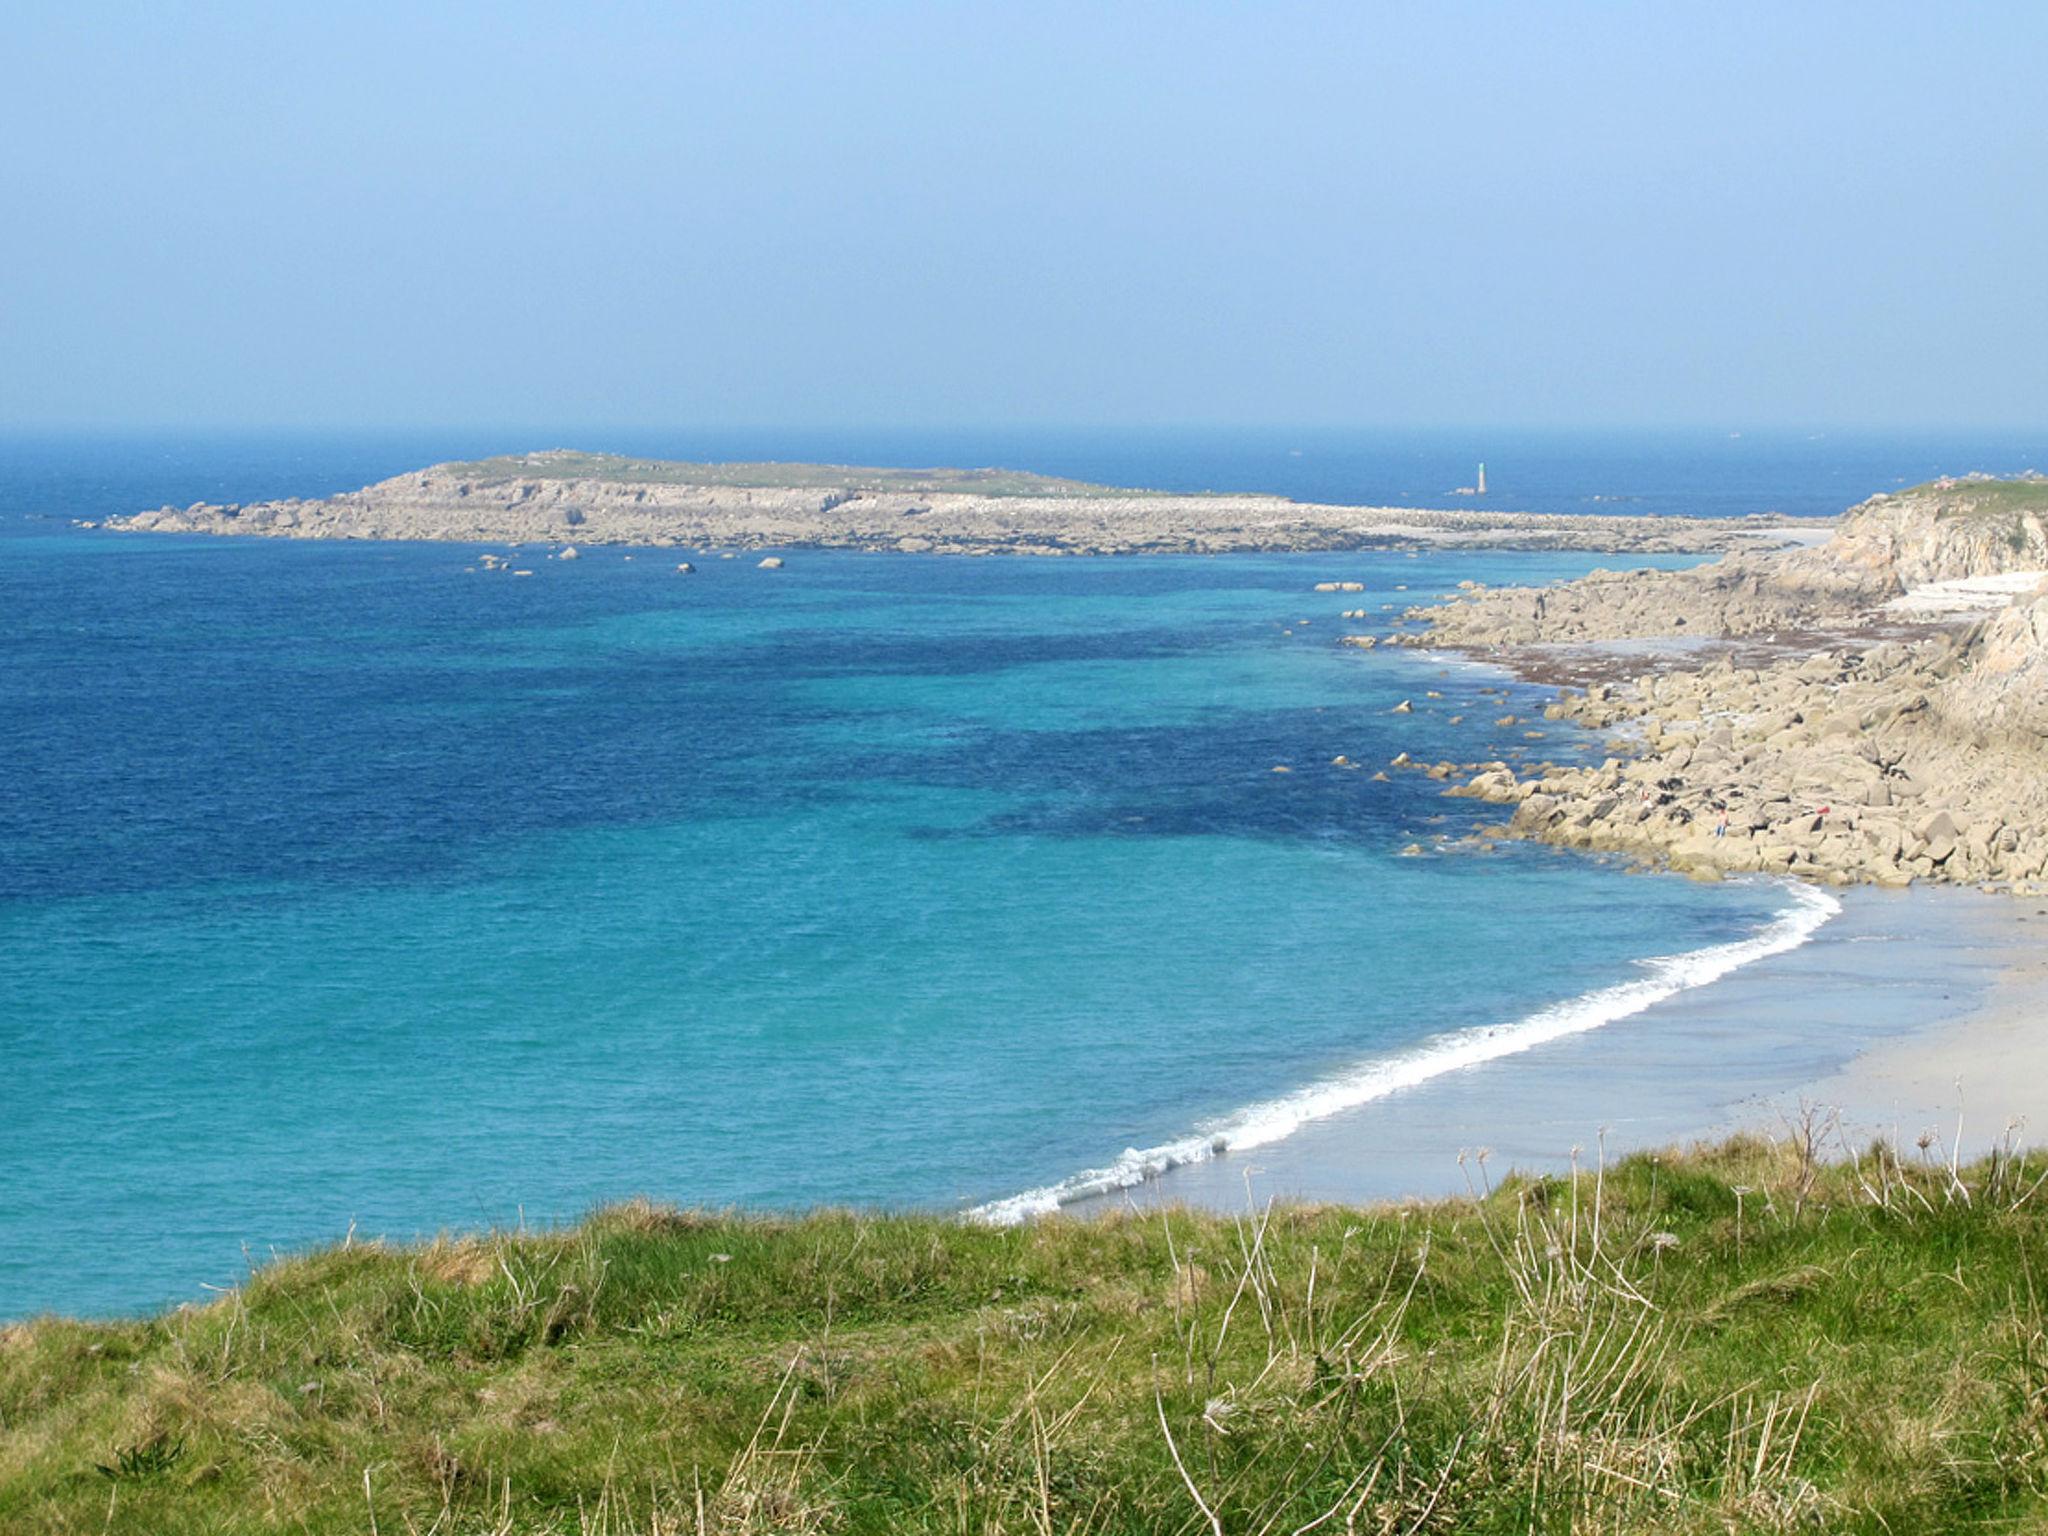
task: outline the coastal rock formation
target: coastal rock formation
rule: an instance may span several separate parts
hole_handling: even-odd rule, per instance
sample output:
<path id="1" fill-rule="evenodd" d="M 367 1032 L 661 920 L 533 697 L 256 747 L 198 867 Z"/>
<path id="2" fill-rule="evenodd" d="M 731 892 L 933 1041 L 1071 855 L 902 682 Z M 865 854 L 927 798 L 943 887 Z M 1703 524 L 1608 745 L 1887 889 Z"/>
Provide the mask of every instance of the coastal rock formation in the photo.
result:
<path id="1" fill-rule="evenodd" d="M 1786 551 L 1738 552 L 1711 564 L 1686 570 L 1597 571 L 1579 581 L 1552 588 L 1507 588 L 1465 591 L 1442 606 L 1409 611 L 1433 626 L 1428 642 L 1465 647 L 1576 644 L 1647 638 L 1738 638 L 1854 623 L 1918 588 L 1940 582 L 2048 571 L 2048 481 L 1943 481 L 1895 495 L 1875 497 L 1848 511 L 1825 544 Z"/>
<path id="2" fill-rule="evenodd" d="M 2048 569 L 2048 483 L 1953 482 L 1863 504 L 1825 546 L 1781 555 L 1743 555 L 1689 572 L 1599 576 L 1551 590 L 1491 592 L 1430 611 L 1433 643 L 1483 647 L 1526 669 L 1556 666 L 1559 647 L 1691 632 L 1723 643 L 1667 656 L 1664 668 L 1568 693 L 1546 713 L 1621 736 L 1633 749 L 1592 768 L 1548 768 L 1527 777 L 1492 762 L 1449 792 L 1514 806 L 1507 834 L 1642 856 L 1704 876 L 1762 870 L 1836 883 L 1942 881 L 2048 894 L 2048 588 L 2009 582 L 1990 615 L 1911 625 L 1886 621 L 1899 596 L 1926 584 Z M 1768 629 L 1771 644 L 1757 656 L 1736 642 Z"/>
<path id="3" fill-rule="evenodd" d="M 324 500 L 170 507 L 105 521 L 115 530 L 311 538 L 602 544 L 839 548 L 960 554 L 1010 553 L 1044 555 L 1346 549 L 1443 544 L 1479 547 L 1702 553 L 1769 546 L 1786 527 L 1774 520 L 1577 516 L 1312 505 L 1270 496 L 1173 494 L 1120 490 L 999 470 L 899 470 L 791 464 L 683 464 L 556 451 L 427 468 Z"/>

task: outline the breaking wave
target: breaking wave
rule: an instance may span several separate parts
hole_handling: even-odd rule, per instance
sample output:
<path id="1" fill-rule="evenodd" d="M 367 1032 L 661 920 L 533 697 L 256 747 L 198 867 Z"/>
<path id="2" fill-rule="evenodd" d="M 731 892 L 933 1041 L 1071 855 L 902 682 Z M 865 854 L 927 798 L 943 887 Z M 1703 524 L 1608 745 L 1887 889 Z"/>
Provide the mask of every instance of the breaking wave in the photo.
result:
<path id="1" fill-rule="evenodd" d="M 1347 1072 L 1235 1112 L 1215 1128 L 1146 1149 L 1128 1149 L 1110 1164 L 971 1209 L 968 1217 L 996 1225 L 1014 1224 L 1082 1199 L 1137 1186 L 1177 1167 L 1277 1142 L 1307 1124 L 1421 1084 L 1445 1074 L 1489 1062 L 1625 1019 L 1689 990 L 1710 984 L 1750 963 L 1800 947 L 1842 909 L 1836 897 L 1814 887 L 1787 884 L 1791 904 L 1749 937 L 1680 954 L 1642 960 L 1645 975 L 1555 1003 L 1511 1023 L 1473 1027 L 1438 1036 L 1408 1051 L 1371 1060 Z"/>

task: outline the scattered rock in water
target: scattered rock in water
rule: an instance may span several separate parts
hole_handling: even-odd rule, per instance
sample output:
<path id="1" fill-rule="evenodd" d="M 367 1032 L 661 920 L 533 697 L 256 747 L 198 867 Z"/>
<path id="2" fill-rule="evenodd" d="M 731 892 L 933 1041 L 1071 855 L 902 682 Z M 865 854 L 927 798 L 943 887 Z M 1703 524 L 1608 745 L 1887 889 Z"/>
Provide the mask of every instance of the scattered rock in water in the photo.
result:
<path id="1" fill-rule="evenodd" d="M 1413 712 L 1412 700 L 1404 699 L 1390 709 L 1388 713 L 1397 714 L 1409 714 Z"/>
<path id="2" fill-rule="evenodd" d="M 688 574 L 694 574 L 697 568 L 691 563 L 686 561 L 678 564 L 675 568 L 677 573 Z"/>
<path id="3" fill-rule="evenodd" d="M 758 564 L 758 569 L 771 570 L 781 569 L 785 563 L 781 557 L 769 556 L 762 559 Z"/>
<path id="4" fill-rule="evenodd" d="M 565 546 L 554 558 L 565 561 L 572 561 L 580 558 L 579 551 L 573 546 Z"/>

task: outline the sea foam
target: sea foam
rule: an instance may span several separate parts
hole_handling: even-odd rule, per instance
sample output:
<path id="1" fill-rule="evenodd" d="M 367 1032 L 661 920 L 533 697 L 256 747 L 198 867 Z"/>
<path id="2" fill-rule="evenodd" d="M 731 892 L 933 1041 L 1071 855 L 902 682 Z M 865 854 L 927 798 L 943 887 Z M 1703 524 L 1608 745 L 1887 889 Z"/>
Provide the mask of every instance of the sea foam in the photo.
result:
<path id="1" fill-rule="evenodd" d="M 1747 938 L 1675 955 L 1644 959 L 1642 977 L 1580 994 L 1509 1023 L 1473 1027 L 1435 1037 L 1410 1050 L 1370 1060 L 1345 1073 L 1241 1109 L 1211 1129 L 1146 1149 L 1128 1149 L 1110 1164 L 971 1209 L 969 1218 L 1005 1226 L 1051 1212 L 1077 1200 L 1134 1187 L 1178 1167 L 1276 1142 L 1308 1124 L 1458 1070 L 1473 1067 L 1628 1018 L 1681 993 L 1711 983 L 1755 961 L 1799 948 L 1842 909 L 1839 901 L 1822 889 L 1786 882 L 1790 905 Z"/>

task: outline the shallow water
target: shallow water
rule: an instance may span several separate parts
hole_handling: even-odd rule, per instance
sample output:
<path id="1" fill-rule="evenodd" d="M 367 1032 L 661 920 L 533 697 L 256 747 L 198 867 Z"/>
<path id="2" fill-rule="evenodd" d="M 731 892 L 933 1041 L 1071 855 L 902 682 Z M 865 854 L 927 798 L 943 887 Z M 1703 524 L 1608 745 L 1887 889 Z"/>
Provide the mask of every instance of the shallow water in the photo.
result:
<path id="1" fill-rule="evenodd" d="M 1479 1071 L 1449 1073 L 1304 1127 L 1285 1141 L 1178 1169 L 1143 1187 L 1104 1198 L 1197 1203 L 1242 1210 L 1249 1196 L 1354 1202 L 1457 1192 L 1513 1170 L 1558 1172 L 1613 1156 L 1742 1131 L 1780 1137 L 1813 1110 L 1831 1155 L 1860 1150 L 1880 1136 L 1911 1153 L 1918 1135 L 1931 1130 L 1945 1147 L 1958 1130 L 1958 1099 L 1941 1112 L 1873 1094 L 1836 1074 L 1862 1053 L 1901 1040 L 1933 1037 L 1985 1006 L 2011 945 L 2034 942 L 2011 899 L 1965 889 L 1926 887 L 1894 892 L 1864 887 L 1833 894 L 1807 889 L 1802 899 L 1839 909 L 1805 941 L 1757 958 L 1708 985 L 1675 991 L 1634 1012 Z M 1927 1086 L 1951 1087 L 1958 1076 L 1969 1078 L 1971 1110 L 1965 1132 L 1966 1156 L 1988 1151 L 2005 1130 L 2003 1116 L 1982 1107 L 1997 1100 L 2001 1062 L 1966 1044 L 1944 1057 Z"/>
<path id="2" fill-rule="evenodd" d="M 1400 857 L 1465 829 L 1483 810 L 1412 774 L 1382 783 L 1330 760 L 1586 750 L 1558 727 L 1491 725 L 1542 700 L 1469 665 L 1336 647 L 1342 608 L 1407 603 L 1462 579 L 1554 579 L 1595 563 L 1583 557 L 1371 555 L 1129 561 L 965 561 L 799 553 L 781 573 L 712 558 L 684 578 L 670 553 L 599 550 L 521 578 L 474 573 L 462 548 L 123 538 L 67 532 L 7 540 L 0 576 L 8 655 L 0 676 L 0 1043 L 12 1068 L 0 1094 L 0 1315 L 142 1307 L 233 1280 L 249 1256 L 338 1236 L 556 1219 L 637 1191 L 684 1203 L 981 1205 L 1180 1138 L 1445 1031 L 1503 1023 L 1642 974 L 1638 960 L 1746 939 L 1787 906 L 1777 889 L 1634 879 L 1540 850 Z M 1366 594 L 1311 594 L 1327 578 L 1365 580 Z"/>
<path id="3" fill-rule="evenodd" d="M 1236 1181 L 1249 1161 L 1394 1194 L 1430 1182 L 1374 1138 L 1440 1150 L 1475 1122 L 1511 1151 L 1585 1136 L 1580 1100 L 1641 1126 L 1694 1124 L 1714 1095 L 1826 1066 L 1886 1010 L 1816 1011 L 1813 1029 L 1743 1031 L 1761 999 L 1790 997 L 1859 930 L 1833 922 L 1801 948 L 1815 913 L 1779 887 L 1644 879 L 1543 850 L 1453 851 L 1485 809 L 1370 768 L 1390 757 L 1567 756 L 1590 747 L 1560 726 L 1491 724 L 1544 702 L 1480 669 L 1333 642 L 1455 582 L 1556 580 L 1598 558 L 1487 554 L 1012 562 L 796 554 L 786 571 L 612 548 L 520 578 L 475 574 L 463 548 L 152 540 L 75 532 L 69 522 L 165 503 L 329 494 L 428 462 L 559 442 L 678 457 L 996 464 L 1166 490 L 1236 489 L 1357 503 L 1437 505 L 1486 458 L 1493 506 L 1570 512 L 1823 513 L 1933 474 L 2030 468 L 2033 441 L 1693 432 L 1639 436 L 1301 431 L 578 435 L 544 432 L 0 440 L 0 1050 L 0 1313 L 119 1310 L 201 1295 L 277 1245 L 561 1217 L 637 1191 L 680 1202 L 794 1206 L 823 1201 L 1020 1210 L 1179 1162 L 1167 1190 Z M 1516 1141 L 1513 1093 L 1559 1113 Z M 1310 593 L 1330 577 L 1367 581 L 1363 595 Z M 1670 1020 L 1732 1018 L 1689 1037 Z"/>

